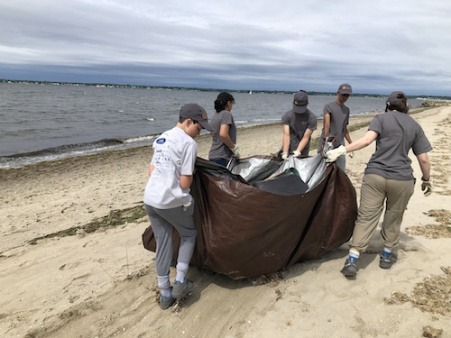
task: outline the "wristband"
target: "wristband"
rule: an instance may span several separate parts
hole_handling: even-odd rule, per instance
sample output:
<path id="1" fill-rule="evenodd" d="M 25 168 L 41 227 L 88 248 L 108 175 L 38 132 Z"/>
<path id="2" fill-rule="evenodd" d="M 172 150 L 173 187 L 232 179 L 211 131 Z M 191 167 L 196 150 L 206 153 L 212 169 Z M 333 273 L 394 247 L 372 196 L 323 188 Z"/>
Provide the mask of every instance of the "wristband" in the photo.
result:
<path id="1" fill-rule="evenodd" d="M 424 177 L 421 177 L 421 180 L 425 182 L 428 182 L 430 180 L 430 176 L 428 179 L 424 179 Z"/>

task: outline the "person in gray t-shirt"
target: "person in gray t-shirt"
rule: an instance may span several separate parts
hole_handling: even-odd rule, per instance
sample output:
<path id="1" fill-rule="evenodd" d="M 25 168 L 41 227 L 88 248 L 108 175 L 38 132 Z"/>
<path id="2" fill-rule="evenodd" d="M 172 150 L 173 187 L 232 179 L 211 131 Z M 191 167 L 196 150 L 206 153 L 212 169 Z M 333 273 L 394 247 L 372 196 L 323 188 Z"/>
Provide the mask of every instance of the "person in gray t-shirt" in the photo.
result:
<path id="1" fill-rule="evenodd" d="M 345 145 L 345 138 L 350 145 L 352 142 L 347 126 L 349 122 L 350 110 L 345 104 L 352 92 L 352 88 L 349 84 L 345 83 L 339 86 L 337 94 L 336 100 L 325 105 L 323 112 L 323 129 L 319 143 L 318 152 L 322 154 L 326 142 L 330 141 L 334 147 L 341 145 Z M 346 157 L 343 156 L 336 160 L 338 167 L 344 171 L 346 164 Z M 351 152 L 349 156 L 353 156 Z"/>
<path id="2" fill-rule="evenodd" d="M 317 116 L 307 108 L 308 102 L 308 94 L 303 89 L 294 94 L 293 99 L 293 105 L 291 110 L 285 113 L 282 117 L 282 141 L 281 158 L 286 160 L 291 153 L 294 157 L 303 156 L 308 156 L 310 148 L 310 142 L 312 134 L 317 128 Z"/>
<path id="3" fill-rule="evenodd" d="M 233 106 L 235 103 L 234 97 L 230 94 L 226 92 L 221 92 L 218 96 L 214 103 L 216 113 L 211 119 L 210 123 L 214 130 L 212 133 L 212 144 L 209 153 L 209 160 L 219 164 L 223 166 L 227 166 L 228 162 L 232 156 L 239 158 L 239 148 L 237 144 L 237 130 L 232 113 L 231 113 Z"/>
<path id="4" fill-rule="evenodd" d="M 357 265 L 360 253 L 366 250 L 369 245 L 370 239 L 379 222 L 380 217 L 385 207 L 385 212 L 381 228 L 381 236 L 385 247 L 380 255 L 379 264 L 381 268 L 388 269 L 397 261 L 397 256 L 394 252 L 398 246 L 402 218 L 408 202 L 414 191 L 415 179 L 408 154 L 411 148 L 417 158 L 422 174 L 422 183 L 421 188 L 427 197 L 432 191 L 430 180 L 430 162 L 427 153 L 432 150 L 431 145 L 420 125 L 407 114 L 408 110 L 407 99 L 403 92 L 396 91 L 391 94 L 386 101 L 386 110 L 385 114 L 378 115 L 373 119 L 365 136 L 351 144 L 327 151 L 327 161 L 332 162 L 348 152 L 362 149 L 376 140 L 376 150 L 367 165 L 363 179 L 358 214 L 350 245 L 349 255 L 341 272 L 348 278 L 355 278 L 358 269 Z"/>

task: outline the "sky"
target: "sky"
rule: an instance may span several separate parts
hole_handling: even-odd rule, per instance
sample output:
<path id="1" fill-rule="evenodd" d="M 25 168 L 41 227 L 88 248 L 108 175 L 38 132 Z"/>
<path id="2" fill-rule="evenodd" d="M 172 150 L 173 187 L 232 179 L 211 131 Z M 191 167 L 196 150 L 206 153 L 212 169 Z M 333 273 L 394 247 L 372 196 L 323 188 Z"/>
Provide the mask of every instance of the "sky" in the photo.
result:
<path id="1" fill-rule="evenodd" d="M 451 96 L 451 1 L 445 0 L 410 1 L 348 0 L 337 1 L 299 0 L 197 1 L 147 0 L 0 0 L 0 79 L 67 82 L 102 83 L 249 90 L 267 90 L 336 92 L 340 83 L 351 83 L 354 93 L 385 94 L 400 89 L 410 95 Z"/>

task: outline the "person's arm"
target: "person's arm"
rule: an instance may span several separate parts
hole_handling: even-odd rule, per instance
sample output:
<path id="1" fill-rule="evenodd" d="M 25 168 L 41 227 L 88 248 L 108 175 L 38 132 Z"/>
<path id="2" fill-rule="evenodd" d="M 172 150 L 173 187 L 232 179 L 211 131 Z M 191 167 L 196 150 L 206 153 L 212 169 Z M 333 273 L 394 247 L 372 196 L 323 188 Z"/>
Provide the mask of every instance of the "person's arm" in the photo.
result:
<path id="1" fill-rule="evenodd" d="M 364 136 L 356 141 L 349 144 L 344 147 L 346 151 L 347 152 L 356 151 L 366 147 L 374 141 L 376 140 L 379 134 L 373 130 L 369 130 Z"/>
<path id="2" fill-rule="evenodd" d="M 431 167 L 429 159 L 427 153 L 425 153 L 417 155 L 417 159 L 420 166 L 420 168 L 422 172 L 422 178 L 420 178 L 424 181 L 429 181 L 430 179 L 430 167 Z"/>
<path id="3" fill-rule="evenodd" d="M 155 168 L 152 164 L 150 164 L 147 169 L 148 176 L 150 177 Z"/>
<path id="4" fill-rule="evenodd" d="M 232 149 L 236 146 L 231 139 L 229 134 L 230 126 L 227 124 L 221 124 L 219 134 L 220 137 L 222 142 L 229 148 Z"/>
<path id="5" fill-rule="evenodd" d="M 352 138 L 351 140 L 350 134 L 346 126 L 345 128 L 345 133 L 344 137 L 348 143 L 349 144 L 353 143 L 352 142 Z"/>
<path id="6" fill-rule="evenodd" d="M 330 113 L 326 112 L 324 112 L 323 119 L 323 136 L 327 137 L 329 135 L 330 129 L 331 118 L 330 117 Z"/>
<path id="7" fill-rule="evenodd" d="M 327 162 L 332 162 L 336 161 L 338 157 L 344 155 L 348 152 L 359 150 L 366 147 L 373 142 L 377 138 L 379 134 L 373 130 L 369 130 L 364 136 L 351 144 L 349 144 L 346 146 L 341 145 L 334 149 L 327 151 L 326 156 L 327 154 Z"/>
<path id="8" fill-rule="evenodd" d="M 282 153 L 287 155 L 288 156 L 290 141 L 290 129 L 289 125 L 285 124 L 283 125 L 283 129 L 282 148 Z"/>
<path id="9" fill-rule="evenodd" d="M 314 131 L 310 129 L 306 129 L 302 138 L 296 150 L 300 153 L 302 152 L 307 145 L 310 139 L 313 132 Z"/>
<path id="10" fill-rule="evenodd" d="M 188 189 L 191 185 L 193 180 L 193 176 L 191 175 L 181 175 L 179 184 L 182 189 Z"/>
<path id="11" fill-rule="evenodd" d="M 345 133 L 344 137 L 348 143 L 349 144 L 353 143 L 352 142 L 352 138 L 351 140 L 350 134 L 347 128 L 347 125 L 345 128 Z M 349 157 L 352 158 L 353 158 L 354 154 L 352 151 L 348 153 Z"/>
<path id="12" fill-rule="evenodd" d="M 424 193 L 425 197 L 430 195 L 432 191 L 432 187 L 430 181 L 430 168 L 431 166 L 427 153 L 423 153 L 416 156 L 422 173 L 421 181 L 422 180 L 421 188 Z"/>

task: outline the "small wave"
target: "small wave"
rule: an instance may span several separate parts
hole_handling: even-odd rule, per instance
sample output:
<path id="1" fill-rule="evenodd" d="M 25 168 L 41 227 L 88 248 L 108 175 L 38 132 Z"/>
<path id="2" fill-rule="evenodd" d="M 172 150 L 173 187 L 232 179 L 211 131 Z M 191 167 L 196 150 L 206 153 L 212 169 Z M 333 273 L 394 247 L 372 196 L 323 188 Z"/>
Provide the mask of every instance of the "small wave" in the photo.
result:
<path id="1" fill-rule="evenodd" d="M 70 151 L 82 150 L 95 149 L 107 146 L 122 144 L 123 141 L 116 139 L 105 139 L 99 141 L 73 144 L 63 145 L 56 147 L 48 148 L 36 151 L 30 152 L 20 153 L 2 157 L 5 158 L 35 157 L 40 156 L 53 155 L 62 153 L 66 153 Z"/>
<path id="2" fill-rule="evenodd" d="M 126 139 L 122 142 L 129 144 L 130 143 L 138 143 L 150 141 L 152 141 L 157 137 L 154 135 L 150 135 L 146 136 L 136 137 L 132 138 Z"/>

